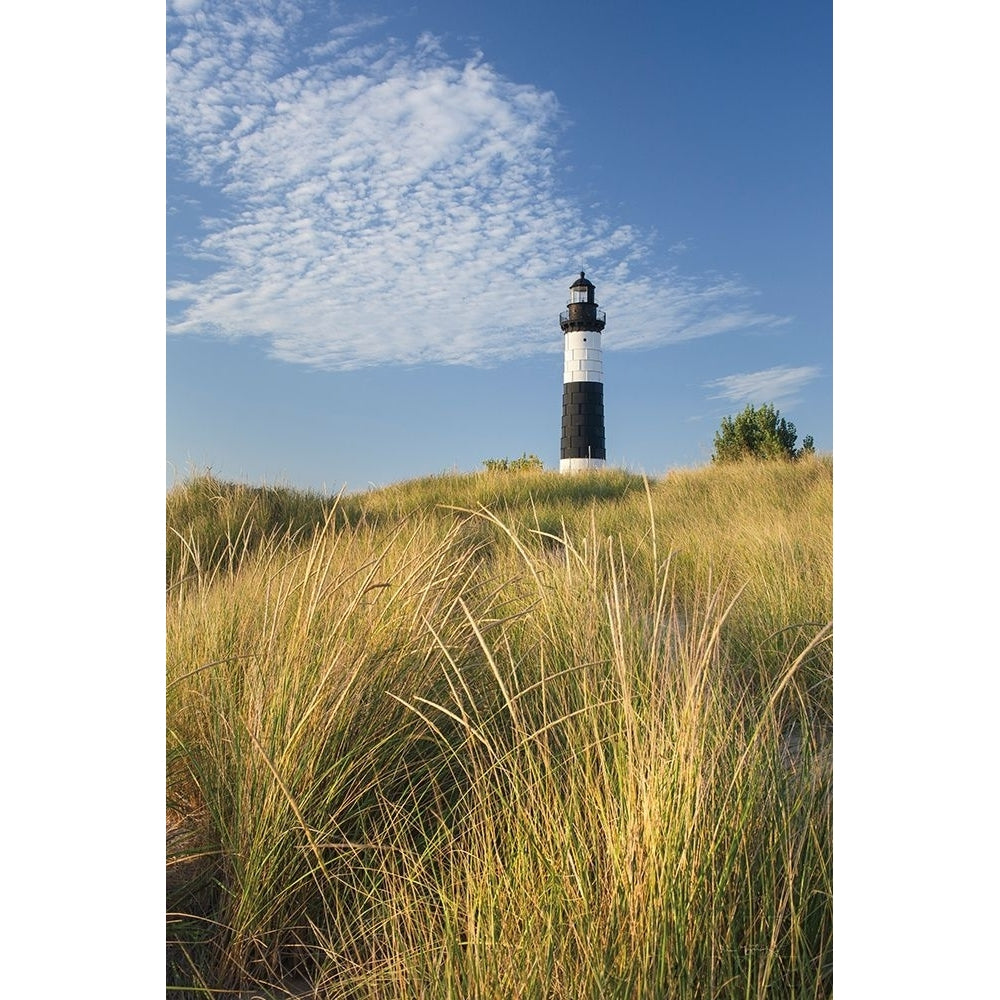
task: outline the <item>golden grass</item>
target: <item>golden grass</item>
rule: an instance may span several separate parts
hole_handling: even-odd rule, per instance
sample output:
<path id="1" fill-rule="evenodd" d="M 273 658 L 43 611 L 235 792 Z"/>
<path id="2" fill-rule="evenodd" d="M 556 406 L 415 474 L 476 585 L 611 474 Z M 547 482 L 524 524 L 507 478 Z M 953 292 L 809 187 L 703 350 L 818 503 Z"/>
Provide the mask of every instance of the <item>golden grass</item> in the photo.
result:
<path id="1" fill-rule="evenodd" d="M 198 897 L 203 911 L 170 916 L 178 994 L 305 979 L 316 997 L 827 997 L 831 995 L 831 462 L 819 460 L 677 471 L 652 484 L 620 472 L 574 477 L 532 473 L 437 477 L 336 501 L 313 498 L 315 522 L 283 526 L 280 508 L 258 529 L 253 510 L 200 521 L 202 546 L 216 557 L 167 566 L 168 804 L 203 814 L 200 850 L 212 860 L 215 889 Z M 182 497 L 173 497 L 172 529 L 183 538 Z"/>

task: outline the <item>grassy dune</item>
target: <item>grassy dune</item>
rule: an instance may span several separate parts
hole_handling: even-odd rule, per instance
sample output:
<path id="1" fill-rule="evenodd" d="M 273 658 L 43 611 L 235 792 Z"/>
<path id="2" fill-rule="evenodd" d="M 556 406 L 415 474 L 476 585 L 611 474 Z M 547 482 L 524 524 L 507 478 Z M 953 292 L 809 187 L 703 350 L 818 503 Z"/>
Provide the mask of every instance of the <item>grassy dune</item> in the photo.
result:
<path id="1" fill-rule="evenodd" d="M 239 486 L 200 476 L 177 487 L 167 497 L 168 984 L 175 996 L 204 997 L 250 987 L 319 998 L 823 998 L 832 996 L 831 881 L 832 462 L 817 460 L 681 470 L 653 483 L 617 470 L 571 477 L 545 472 L 444 475 L 338 499 Z"/>

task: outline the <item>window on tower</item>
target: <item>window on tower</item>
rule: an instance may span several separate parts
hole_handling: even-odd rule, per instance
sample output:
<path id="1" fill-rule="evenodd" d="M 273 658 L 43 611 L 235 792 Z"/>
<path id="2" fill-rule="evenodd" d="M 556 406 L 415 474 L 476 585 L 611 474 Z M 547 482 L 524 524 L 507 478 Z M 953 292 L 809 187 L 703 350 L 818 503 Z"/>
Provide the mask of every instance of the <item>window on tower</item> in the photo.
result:
<path id="1" fill-rule="evenodd" d="M 585 287 L 571 288 L 571 303 L 585 303 L 587 300 L 587 290 Z"/>

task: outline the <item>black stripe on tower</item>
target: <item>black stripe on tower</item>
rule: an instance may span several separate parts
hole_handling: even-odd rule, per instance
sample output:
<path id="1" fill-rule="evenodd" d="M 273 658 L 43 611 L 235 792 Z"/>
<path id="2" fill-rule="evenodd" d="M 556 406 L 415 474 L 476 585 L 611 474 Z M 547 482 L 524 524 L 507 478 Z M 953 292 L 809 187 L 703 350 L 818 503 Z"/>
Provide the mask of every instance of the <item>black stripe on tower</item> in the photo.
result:
<path id="1" fill-rule="evenodd" d="M 606 459 L 605 446 L 603 383 L 576 381 L 564 383 L 562 417 L 561 459 L 578 458 Z"/>

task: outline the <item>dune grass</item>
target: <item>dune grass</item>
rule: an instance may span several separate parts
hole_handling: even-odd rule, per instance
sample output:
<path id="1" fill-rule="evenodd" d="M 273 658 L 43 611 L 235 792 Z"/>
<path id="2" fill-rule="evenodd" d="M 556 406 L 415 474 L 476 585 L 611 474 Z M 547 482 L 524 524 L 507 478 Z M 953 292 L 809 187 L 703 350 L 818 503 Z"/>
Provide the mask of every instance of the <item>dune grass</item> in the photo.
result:
<path id="1" fill-rule="evenodd" d="M 541 472 L 432 477 L 348 498 L 245 494 L 234 508 L 224 484 L 186 483 L 168 498 L 168 522 L 187 555 L 168 554 L 167 659 L 168 824 L 183 832 L 168 863 L 168 987 L 176 997 L 210 996 L 252 986 L 320 998 L 670 998 L 825 997 L 832 996 L 831 803 L 832 692 L 831 461 L 816 460 L 679 470 L 654 483 L 617 471 L 570 477 Z"/>

